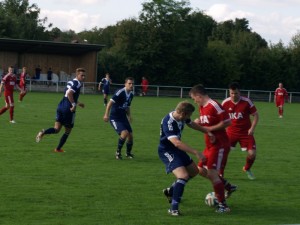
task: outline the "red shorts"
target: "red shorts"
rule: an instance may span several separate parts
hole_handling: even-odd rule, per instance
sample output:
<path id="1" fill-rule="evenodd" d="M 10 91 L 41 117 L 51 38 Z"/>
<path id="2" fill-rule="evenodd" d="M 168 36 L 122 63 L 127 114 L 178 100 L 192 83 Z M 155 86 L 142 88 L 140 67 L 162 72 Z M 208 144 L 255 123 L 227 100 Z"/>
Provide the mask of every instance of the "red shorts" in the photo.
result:
<path id="1" fill-rule="evenodd" d="M 227 147 L 221 146 L 212 146 L 208 148 L 206 148 L 204 149 L 203 154 L 206 158 L 207 159 L 205 162 L 199 161 L 198 166 L 198 167 L 202 167 L 206 166 L 208 170 L 209 169 L 215 169 L 217 170 L 224 169 L 226 165 L 228 156 L 230 149 L 230 148 L 228 145 Z"/>
<path id="2" fill-rule="evenodd" d="M 283 100 L 279 99 L 281 100 L 276 100 L 276 107 L 283 106 L 285 102 L 283 98 Z"/>
<path id="3" fill-rule="evenodd" d="M 236 144 L 239 143 L 242 150 L 256 150 L 256 143 L 253 135 L 247 135 L 249 134 L 244 135 L 240 135 L 228 134 L 228 135 L 230 142 L 230 146 L 232 147 L 236 147 Z"/>
<path id="4" fill-rule="evenodd" d="M 14 106 L 14 102 L 13 95 L 7 95 L 9 96 L 5 96 L 5 100 L 6 104 L 10 106 Z"/>

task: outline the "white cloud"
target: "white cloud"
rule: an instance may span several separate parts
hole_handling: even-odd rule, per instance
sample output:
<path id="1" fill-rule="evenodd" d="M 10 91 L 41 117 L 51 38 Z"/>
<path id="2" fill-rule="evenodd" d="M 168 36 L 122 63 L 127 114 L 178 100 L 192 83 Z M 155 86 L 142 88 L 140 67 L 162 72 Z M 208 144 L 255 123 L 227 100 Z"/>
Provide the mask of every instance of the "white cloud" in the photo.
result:
<path id="1" fill-rule="evenodd" d="M 84 30 L 86 29 L 88 30 L 92 28 L 97 26 L 98 28 L 101 24 L 101 15 L 97 14 L 95 15 L 82 12 L 77 10 L 63 11 L 59 10 L 55 11 L 42 10 L 41 13 L 42 17 L 48 17 L 48 22 L 52 23 L 54 27 L 57 27 L 63 31 L 70 30 L 70 29 L 76 31 L 74 32 L 79 32 Z"/>

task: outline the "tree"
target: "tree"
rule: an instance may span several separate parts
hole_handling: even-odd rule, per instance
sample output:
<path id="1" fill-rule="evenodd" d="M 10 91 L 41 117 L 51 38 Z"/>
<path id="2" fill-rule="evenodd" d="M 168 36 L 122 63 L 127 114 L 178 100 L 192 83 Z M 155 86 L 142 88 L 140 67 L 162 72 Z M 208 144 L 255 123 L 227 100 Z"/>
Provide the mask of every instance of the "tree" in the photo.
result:
<path id="1" fill-rule="evenodd" d="M 40 10 L 36 4 L 29 5 L 29 0 L 5 0 L 2 2 L 0 2 L 0 37 L 7 38 L 27 39 L 38 40 L 48 40 L 49 36 L 47 35 L 45 24 L 48 18 L 39 19 Z M 51 29 L 52 24 L 47 27 Z"/>

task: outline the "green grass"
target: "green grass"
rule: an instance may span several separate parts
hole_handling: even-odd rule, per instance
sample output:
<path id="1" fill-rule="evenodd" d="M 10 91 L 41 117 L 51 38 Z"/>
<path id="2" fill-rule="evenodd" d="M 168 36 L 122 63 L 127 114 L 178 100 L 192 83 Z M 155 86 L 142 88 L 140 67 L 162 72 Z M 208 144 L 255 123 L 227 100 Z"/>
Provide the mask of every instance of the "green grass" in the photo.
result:
<path id="1" fill-rule="evenodd" d="M 166 175 L 163 166 L 157 155 L 160 122 L 163 116 L 175 107 L 180 98 L 135 97 L 132 104 L 135 160 L 116 161 L 114 157 L 117 141 L 117 136 L 109 124 L 102 121 L 104 110 L 102 95 L 80 95 L 80 101 L 86 103 L 86 109 L 77 109 L 76 122 L 73 131 L 64 147 L 65 153 L 52 153 L 62 133 L 58 135 L 46 136 L 39 144 L 35 143 L 35 137 L 39 129 L 53 127 L 57 103 L 61 100 L 62 94 L 44 93 L 29 93 L 21 104 L 16 101 L 15 114 L 16 124 L 9 124 L 9 112 L 0 116 L 0 131 L 1 135 L 0 158 L 0 225 L 112 225 L 123 224 L 138 225 L 175 224 L 236 225 L 291 224 L 300 223 L 299 179 L 300 133 L 298 116 L 300 108 L 300 104 L 286 104 L 284 119 L 278 119 L 277 110 L 272 103 L 256 103 L 260 116 L 260 121 L 255 134 L 257 145 L 257 159 L 253 168 L 256 180 L 251 182 L 242 171 L 246 155 L 238 149 L 231 152 L 225 175 L 231 182 L 239 186 L 239 190 L 227 201 L 233 211 L 227 215 L 219 215 L 204 204 L 205 195 L 212 190 L 210 183 L 199 176 L 189 182 L 186 187 L 181 208 L 183 216 L 178 218 L 171 217 L 167 214 L 168 204 L 162 193 L 162 189 L 168 186 L 175 178 L 171 175 Z M 187 128 L 182 135 L 184 141 L 200 150 L 204 148 L 202 134 Z M 194 117 L 198 116 L 196 111 Z"/>

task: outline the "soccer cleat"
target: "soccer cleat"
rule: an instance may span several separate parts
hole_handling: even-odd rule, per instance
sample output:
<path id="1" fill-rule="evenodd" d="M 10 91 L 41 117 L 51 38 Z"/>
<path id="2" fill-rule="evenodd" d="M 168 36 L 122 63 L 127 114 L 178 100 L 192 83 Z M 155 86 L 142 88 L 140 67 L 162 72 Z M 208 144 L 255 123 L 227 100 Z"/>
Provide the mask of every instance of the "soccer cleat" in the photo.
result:
<path id="1" fill-rule="evenodd" d="M 231 185 L 230 190 L 225 190 L 225 197 L 226 199 L 230 197 L 232 193 L 236 191 L 238 187 L 235 185 Z"/>
<path id="2" fill-rule="evenodd" d="M 219 206 L 218 204 L 217 208 L 215 212 L 220 213 L 229 213 L 230 212 L 230 208 L 228 207 L 226 203 L 222 202 L 224 203 L 219 203 Z"/>
<path id="3" fill-rule="evenodd" d="M 168 212 L 171 216 L 180 216 L 180 214 L 179 210 L 175 210 L 169 209 Z"/>
<path id="4" fill-rule="evenodd" d="M 116 159 L 118 160 L 122 160 L 122 157 L 121 153 L 117 151 L 115 155 Z"/>
<path id="5" fill-rule="evenodd" d="M 40 130 L 42 131 L 39 131 L 36 137 L 36 141 L 38 144 L 41 140 L 44 134 L 44 129 Z"/>
<path id="6" fill-rule="evenodd" d="M 13 120 L 11 120 L 10 123 L 14 124 L 17 123 Z"/>
<path id="7" fill-rule="evenodd" d="M 282 114 L 281 116 L 280 114 L 279 118 L 283 118 Z"/>
<path id="8" fill-rule="evenodd" d="M 132 153 L 128 152 L 127 151 L 126 156 L 127 158 L 132 159 L 134 158 L 134 155 Z"/>
<path id="9" fill-rule="evenodd" d="M 65 152 L 64 151 L 63 149 L 54 149 L 54 152 L 61 153 Z"/>
<path id="10" fill-rule="evenodd" d="M 165 188 L 167 189 L 163 189 L 163 192 L 167 199 L 170 204 L 172 201 L 172 196 L 169 191 L 170 191 L 170 188 Z"/>
<path id="11" fill-rule="evenodd" d="M 250 169 L 248 170 L 245 169 L 245 167 L 243 167 L 243 171 L 246 172 L 248 179 L 253 180 L 255 180 L 256 179 L 254 175 L 253 174 Z"/>

